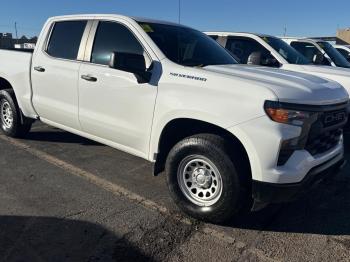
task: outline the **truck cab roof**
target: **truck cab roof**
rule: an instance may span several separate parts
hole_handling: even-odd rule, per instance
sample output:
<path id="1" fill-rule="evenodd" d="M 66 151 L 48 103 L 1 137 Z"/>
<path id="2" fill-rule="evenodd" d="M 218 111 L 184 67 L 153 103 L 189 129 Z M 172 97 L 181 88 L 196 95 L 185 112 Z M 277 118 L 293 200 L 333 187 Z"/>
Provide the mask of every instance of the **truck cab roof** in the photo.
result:
<path id="1" fill-rule="evenodd" d="M 57 16 L 49 18 L 49 21 L 59 21 L 64 20 L 91 19 L 101 19 L 110 17 L 111 18 L 118 19 L 122 19 L 128 21 L 128 20 L 145 23 L 153 23 L 178 26 L 187 27 L 187 26 L 172 22 L 154 19 L 151 19 L 143 17 L 138 17 L 128 16 L 116 14 L 80 14 L 78 15 L 71 15 Z"/>

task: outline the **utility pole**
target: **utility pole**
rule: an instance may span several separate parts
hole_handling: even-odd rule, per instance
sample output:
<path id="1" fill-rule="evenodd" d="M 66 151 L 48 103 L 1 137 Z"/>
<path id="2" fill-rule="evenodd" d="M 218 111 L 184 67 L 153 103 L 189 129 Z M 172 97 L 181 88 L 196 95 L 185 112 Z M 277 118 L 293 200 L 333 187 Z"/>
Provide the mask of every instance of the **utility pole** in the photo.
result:
<path id="1" fill-rule="evenodd" d="M 284 32 L 283 36 L 285 37 L 287 33 L 287 27 L 286 24 L 284 28 Z"/>
<path id="2" fill-rule="evenodd" d="M 178 0 L 178 22 L 180 25 L 181 21 L 181 0 Z"/>
<path id="3" fill-rule="evenodd" d="M 18 45 L 18 33 L 17 26 L 17 22 L 15 22 L 15 29 L 16 41 Z"/>

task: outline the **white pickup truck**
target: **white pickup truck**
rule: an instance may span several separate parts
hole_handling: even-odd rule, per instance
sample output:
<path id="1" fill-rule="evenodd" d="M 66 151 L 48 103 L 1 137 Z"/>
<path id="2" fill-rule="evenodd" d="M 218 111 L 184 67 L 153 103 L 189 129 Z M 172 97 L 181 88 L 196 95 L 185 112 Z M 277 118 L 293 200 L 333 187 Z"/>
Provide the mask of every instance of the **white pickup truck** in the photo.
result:
<path id="1" fill-rule="evenodd" d="M 165 169 L 171 195 L 182 210 L 197 218 L 214 222 L 225 221 L 255 203 L 283 202 L 293 200 L 299 193 L 327 175 L 333 175 L 344 163 L 344 153 L 342 128 L 347 120 L 348 93 L 338 83 L 309 75 L 270 68 L 237 65 L 229 52 L 203 33 L 187 27 L 171 23 L 113 15 L 78 15 L 50 18 L 44 26 L 33 54 L 11 51 L 0 51 L 0 102 L 1 128 L 6 135 L 14 137 L 26 135 L 35 119 L 70 132 L 77 134 L 151 161 L 156 175 Z"/>

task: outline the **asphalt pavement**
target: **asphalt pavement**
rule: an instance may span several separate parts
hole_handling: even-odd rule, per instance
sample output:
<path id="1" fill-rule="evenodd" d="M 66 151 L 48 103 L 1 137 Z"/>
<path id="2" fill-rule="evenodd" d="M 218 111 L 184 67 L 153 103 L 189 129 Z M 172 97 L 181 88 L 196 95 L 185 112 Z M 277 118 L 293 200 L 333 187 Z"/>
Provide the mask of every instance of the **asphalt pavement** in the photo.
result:
<path id="1" fill-rule="evenodd" d="M 165 182 L 164 174 L 153 178 L 151 165 L 146 161 L 111 148 L 37 122 L 26 140 L 9 139 L 0 134 L 0 261 L 350 261 L 350 168 L 348 164 L 340 174 L 324 182 L 297 201 L 290 204 L 271 206 L 261 211 L 249 214 L 223 226 L 203 223 L 184 216 L 171 201 Z M 345 136 L 346 146 L 346 157 L 350 163 L 350 134 Z"/>

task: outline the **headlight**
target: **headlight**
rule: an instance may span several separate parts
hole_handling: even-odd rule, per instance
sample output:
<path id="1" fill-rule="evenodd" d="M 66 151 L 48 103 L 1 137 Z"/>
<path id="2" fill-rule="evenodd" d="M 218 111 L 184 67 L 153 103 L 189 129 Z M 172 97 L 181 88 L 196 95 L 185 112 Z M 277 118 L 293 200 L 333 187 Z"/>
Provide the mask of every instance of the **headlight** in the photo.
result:
<path id="1" fill-rule="evenodd" d="M 266 101 L 264 107 L 265 111 L 270 118 L 272 120 L 279 123 L 288 124 L 298 126 L 303 126 L 306 120 L 307 120 L 311 117 L 311 113 L 309 112 L 302 111 L 298 110 L 295 110 L 288 108 L 287 104 L 282 104 L 278 102 L 274 101 Z"/>
<path id="2" fill-rule="evenodd" d="M 309 111 L 303 111 L 303 106 L 300 110 L 296 105 L 286 103 L 282 103 L 275 101 L 265 101 L 264 108 L 266 113 L 272 121 L 285 124 L 301 127 L 301 132 L 299 136 L 288 140 L 281 141 L 281 146 L 277 165 L 281 166 L 285 164 L 294 152 L 296 150 L 300 150 L 304 148 L 307 138 L 308 134 L 311 124 L 314 120 L 314 114 Z"/>

